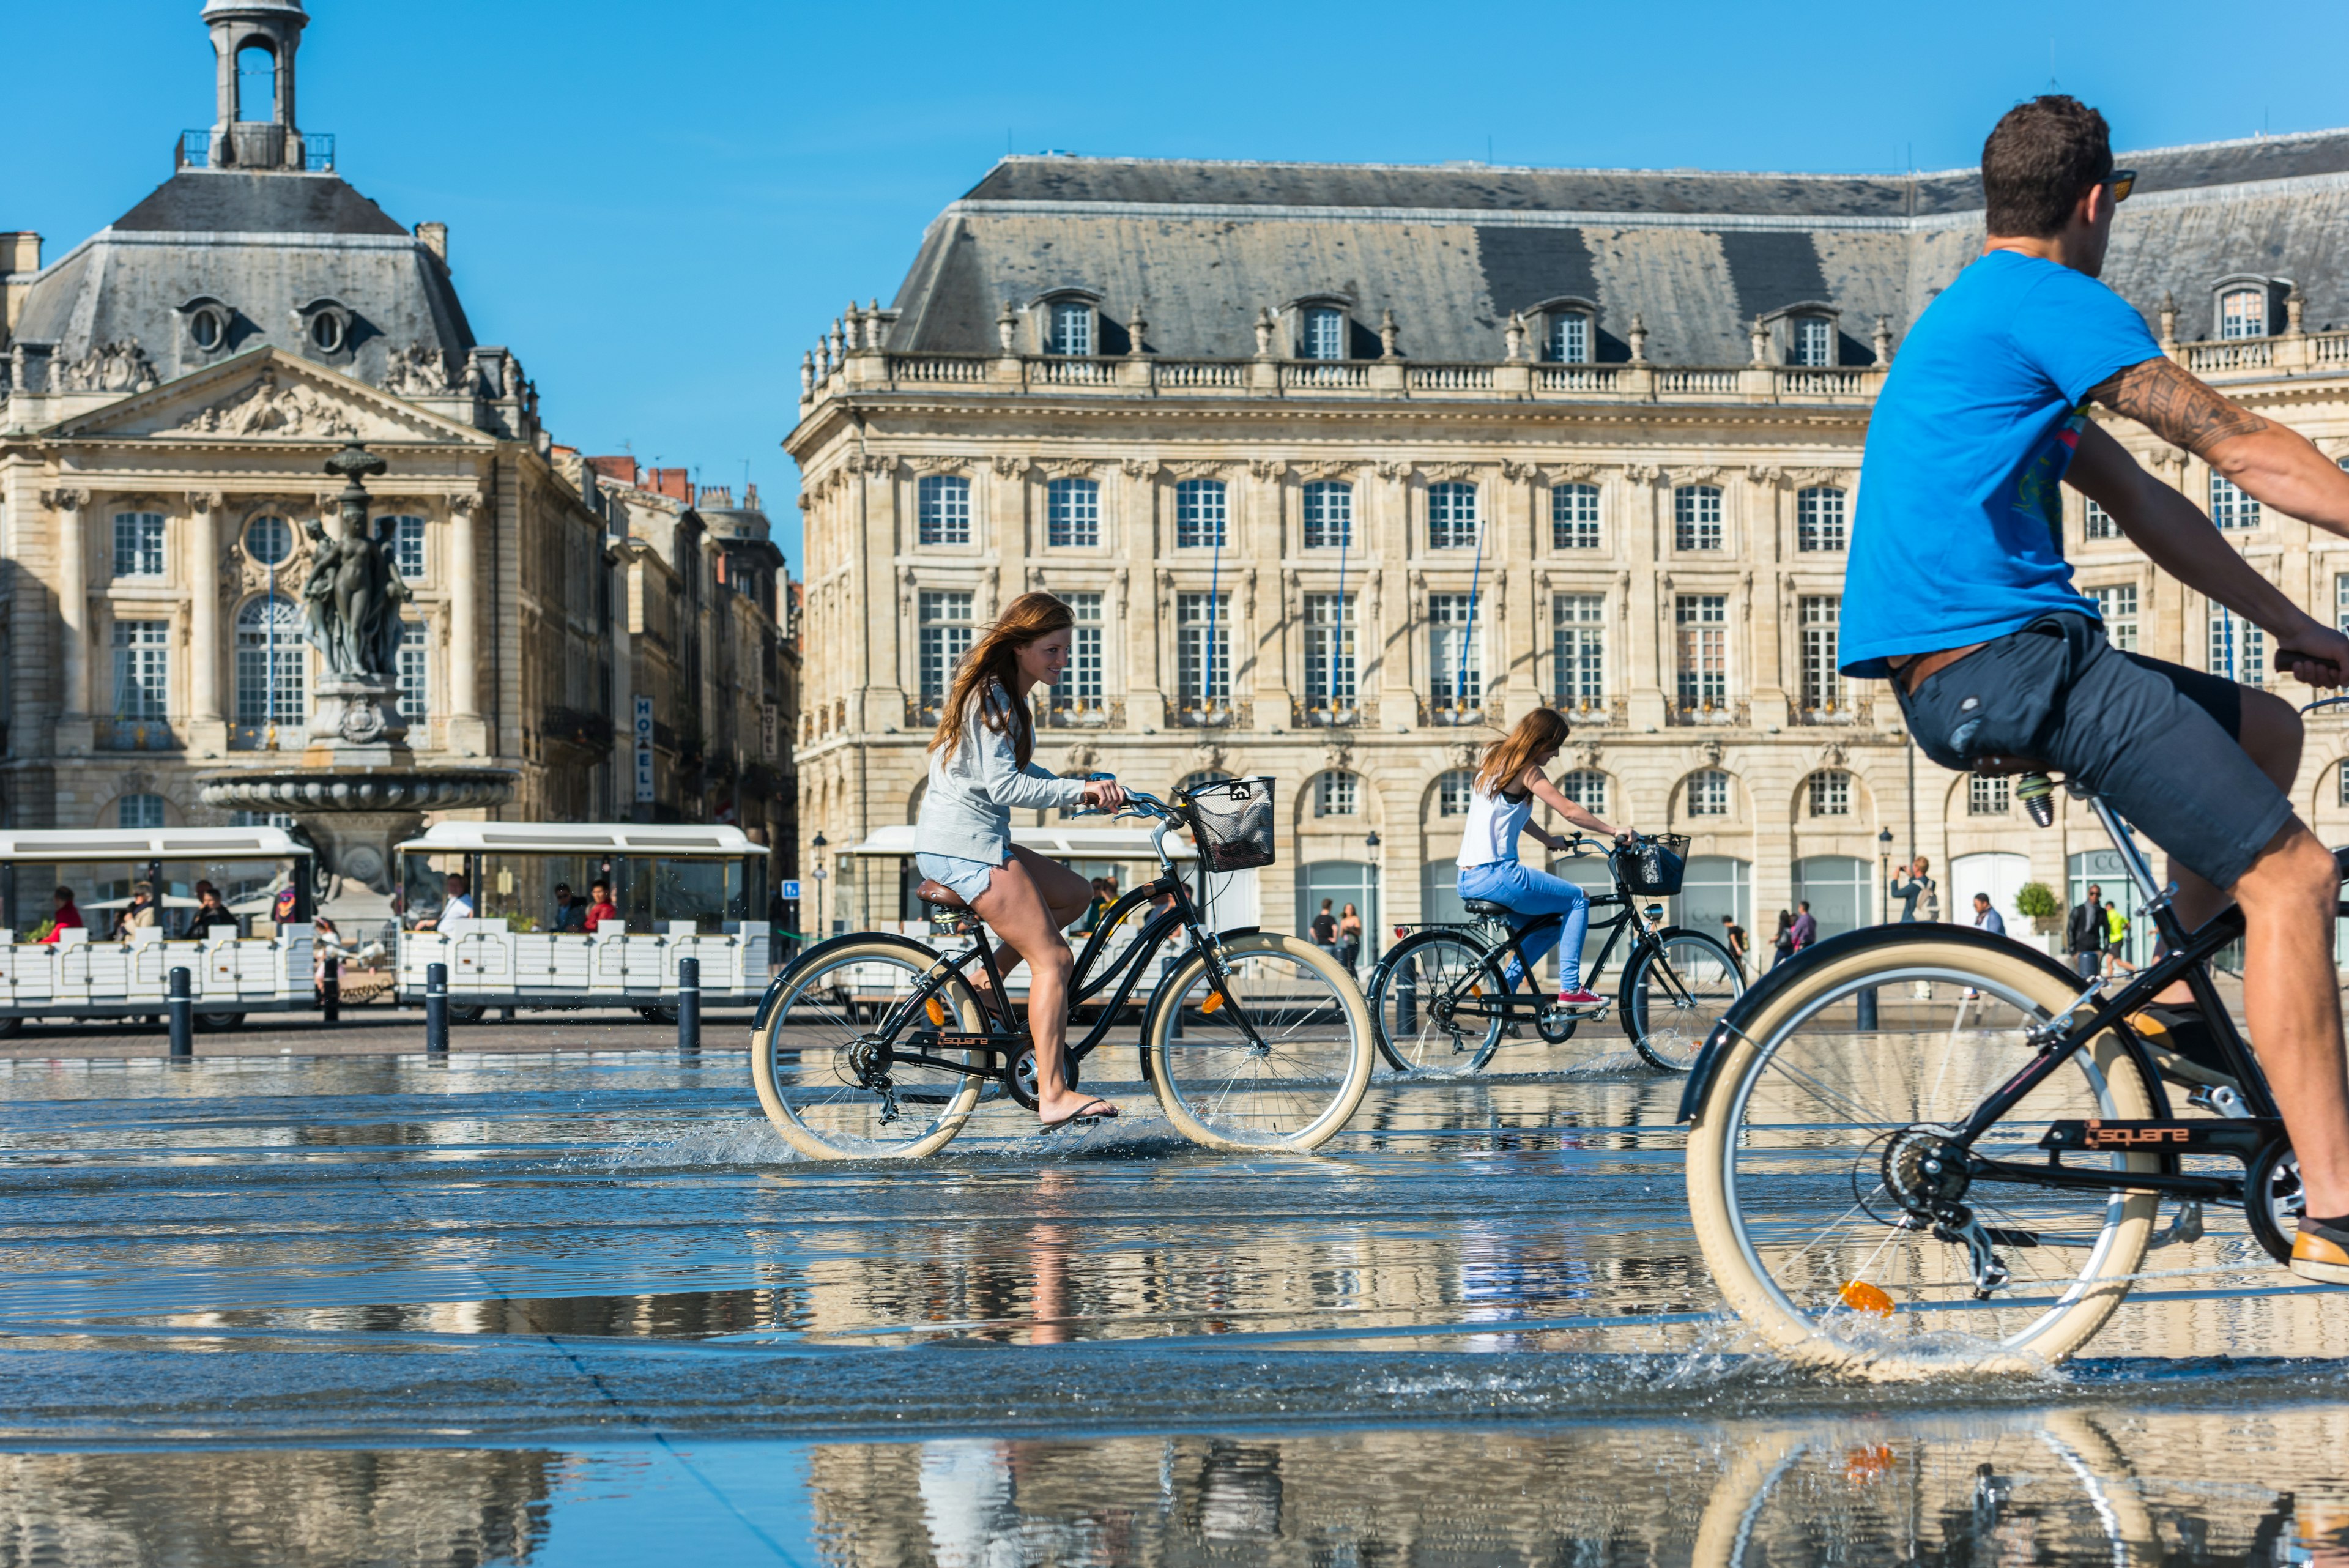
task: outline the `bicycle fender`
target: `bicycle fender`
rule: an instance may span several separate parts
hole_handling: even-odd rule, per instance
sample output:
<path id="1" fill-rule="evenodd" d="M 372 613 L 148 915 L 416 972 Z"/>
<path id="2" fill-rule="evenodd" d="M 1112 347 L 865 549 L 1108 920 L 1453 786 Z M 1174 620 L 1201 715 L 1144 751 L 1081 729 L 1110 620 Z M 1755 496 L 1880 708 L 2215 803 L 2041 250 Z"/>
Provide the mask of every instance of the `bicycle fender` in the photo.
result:
<path id="1" fill-rule="evenodd" d="M 1876 948 L 1902 946 L 1916 939 L 1912 924 L 1905 922 L 1865 928 L 1821 941 L 1795 958 L 1766 970 L 1711 1031 L 1690 1070 L 1675 1120 L 1682 1125 L 1692 1121 L 1721 1066 L 1752 1018 L 1813 964 Z M 1935 940 L 2027 956 L 2034 965 L 2076 990 L 2080 977 L 2038 950 L 2007 937 L 1995 936 L 1971 927 L 1941 924 L 1933 933 Z M 2130 1030 L 2121 1029 L 2115 1033 L 2148 1077 L 2158 1082 L 2157 1071 Z"/>

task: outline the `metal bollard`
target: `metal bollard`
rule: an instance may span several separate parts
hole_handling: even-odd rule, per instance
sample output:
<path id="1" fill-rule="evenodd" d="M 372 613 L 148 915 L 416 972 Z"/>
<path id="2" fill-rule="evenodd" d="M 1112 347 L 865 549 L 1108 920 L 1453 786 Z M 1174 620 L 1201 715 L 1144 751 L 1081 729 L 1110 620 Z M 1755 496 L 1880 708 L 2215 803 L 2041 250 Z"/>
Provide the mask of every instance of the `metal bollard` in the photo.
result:
<path id="1" fill-rule="evenodd" d="M 184 966 L 175 966 L 168 973 L 168 996 L 169 1054 L 173 1059 L 183 1060 L 191 1058 L 193 1052 L 193 1015 L 191 971 Z"/>
<path id="2" fill-rule="evenodd" d="M 329 958 L 323 961 L 320 987 L 324 1019 L 328 1023 L 337 1023 L 339 1018 L 340 988 L 339 976 L 339 959 Z"/>
<path id="3" fill-rule="evenodd" d="M 445 1054 L 449 1049 L 448 966 L 444 963 L 428 963 L 425 1004 L 426 1047 L 429 1053 Z"/>
<path id="4" fill-rule="evenodd" d="M 1879 1030 L 1878 1004 L 1878 990 L 1869 987 L 1856 993 L 1856 1029 L 1863 1033 L 1872 1033 Z"/>
<path id="5" fill-rule="evenodd" d="M 1393 1004 L 1395 1011 L 1395 1031 L 1399 1035 L 1414 1032 L 1418 1026 L 1418 999 L 1414 962 L 1406 962 L 1392 990 Z"/>
<path id="6" fill-rule="evenodd" d="M 698 1053 L 700 1046 L 700 1007 L 699 961 L 694 957 L 684 957 L 678 961 L 678 1048 L 683 1054 Z"/>

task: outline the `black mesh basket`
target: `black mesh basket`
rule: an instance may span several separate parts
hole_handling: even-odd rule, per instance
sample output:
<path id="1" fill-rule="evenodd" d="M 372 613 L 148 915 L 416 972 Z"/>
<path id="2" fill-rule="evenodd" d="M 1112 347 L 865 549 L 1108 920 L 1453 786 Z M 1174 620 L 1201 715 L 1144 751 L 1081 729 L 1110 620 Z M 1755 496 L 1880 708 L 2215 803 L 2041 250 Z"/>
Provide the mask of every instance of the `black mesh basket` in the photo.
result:
<path id="1" fill-rule="evenodd" d="M 1269 776 L 1205 783 L 1185 793 L 1185 799 L 1203 864 L 1209 872 L 1224 873 L 1272 865 L 1275 859 L 1273 781 Z"/>
<path id="2" fill-rule="evenodd" d="M 1689 836 L 1674 834 L 1651 835 L 1642 842 L 1614 853 L 1625 886 L 1634 894 L 1651 897 L 1671 897 L 1681 893 L 1685 867 L 1685 856 L 1690 841 Z"/>

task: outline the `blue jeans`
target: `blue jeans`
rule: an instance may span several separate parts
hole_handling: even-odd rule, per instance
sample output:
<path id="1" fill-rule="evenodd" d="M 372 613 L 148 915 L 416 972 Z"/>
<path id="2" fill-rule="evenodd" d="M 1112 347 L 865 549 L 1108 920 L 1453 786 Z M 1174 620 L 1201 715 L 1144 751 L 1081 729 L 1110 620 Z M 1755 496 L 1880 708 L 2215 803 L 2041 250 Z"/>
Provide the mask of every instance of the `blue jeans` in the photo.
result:
<path id="1" fill-rule="evenodd" d="M 1457 888 L 1462 898 L 1500 903 L 1527 919 L 1550 914 L 1563 915 L 1562 926 L 1547 927 L 1526 939 L 1522 945 L 1526 962 L 1537 964 L 1552 945 L 1559 947 L 1560 992 L 1579 989 L 1581 955 L 1588 926 L 1588 895 L 1575 883 L 1508 859 L 1459 870 Z M 1507 963 L 1505 979 L 1514 986 L 1524 971 L 1514 957 Z"/>

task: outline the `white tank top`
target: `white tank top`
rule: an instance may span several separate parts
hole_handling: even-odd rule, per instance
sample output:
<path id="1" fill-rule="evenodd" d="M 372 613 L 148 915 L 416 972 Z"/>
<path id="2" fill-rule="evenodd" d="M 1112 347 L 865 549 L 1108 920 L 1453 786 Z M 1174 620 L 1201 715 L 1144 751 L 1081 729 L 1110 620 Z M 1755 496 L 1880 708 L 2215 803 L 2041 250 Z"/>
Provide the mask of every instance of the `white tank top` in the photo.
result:
<path id="1" fill-rule="evenodd" d="M 1530 819 L 1534 802 L 1530 791 L 1516 801 L 1504 794 L 1489 794 L 1472 789 L 1464 836 L 1456 864 L 1464 868 L 1517 859 L 1517 838 Z"/>

